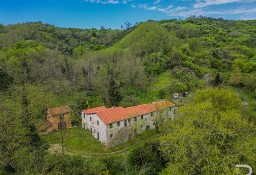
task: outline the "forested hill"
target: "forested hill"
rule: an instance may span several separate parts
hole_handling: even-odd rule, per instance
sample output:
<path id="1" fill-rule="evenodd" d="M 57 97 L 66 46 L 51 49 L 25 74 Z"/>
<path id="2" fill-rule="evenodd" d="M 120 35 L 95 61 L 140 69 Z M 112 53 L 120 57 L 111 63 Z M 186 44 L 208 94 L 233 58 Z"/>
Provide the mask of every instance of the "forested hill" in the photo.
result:
<path id="1" fill-rule="evenodd" d="M 185 20 L 147 21 L 132 27 L 128 26 L 125 30 L 97 29 L 83 29 L 61 28 L 39 22 L 10 25 L 0 25 L 0 145 L 0 174 L 128 174 L 178 174 L 235 174 L 235 164 L 250 164 L 255 171 L 256 159 L 255 149 L 256 95 L 256 20 L 244 21 L 229 20 L 200 17 L 191 17 Z M 157 121 L 155 139 L 142 141 L 137 147 L 122 157 L 98 159 L 94 158 L 51 155 L 47 152 L 49 144 L 43 142 L 42 137 L 37 134 L 36 126 L 45 119 L 47 108 L 69 105 L 72 110 L 72 126 L 81 126 L 80 110 L 102 105 L 109 106 L 131 106 L 143 103 L 148 103 L 162 99 L 168 99 L 173 101 L 172 94 L 176 92 L 181 93 L 188 90 L 189 96 L 174 102 L 180 105 L 177 119 L 173 121 Z M 77 146 L 82 146 L 78 140 L 82 138 L 85 144 L 91 143 L 82 135 L 85 130 L 80 130 L 81 136 L 75 135 L 79 128 L 67 131 L 74 134 L 68 142 Z M 65 130 L 59 134 L 65 136 Z"/>
<path id="2" fill-rule="evenodd" d="M 24 83 L 38 83 L 55 94 L 69 94 L 75 92 L 83 92 L 88 95 L 96 94 L 99 98 L 97 103 L 114 104 L 132 105 L 139 102 L 160 98 L 158 97 L 149 97 L 153 94 L 148 94 L 148 99 L 140 98 L 140 94 L 149 92 L 148 87 L 157 76 L 167 71 L 170 71 L 169 81 L 159 89 L 158 93 L 161 97 L 168 96 L 172 93 L 187 90 L 191 90 L 209 85 L 214 85 L 216 77 L 225 85 L 230 85 L 247 88 L 255 94 L 254 76 L 256 69 L 256 21 L 238 21 L 199 17 L 192 17 L 185 20 L 178 20 L 150 21 L 139 24 L 125 30 L 97 29 L 83 29 L 61 28 L 46 24 L 39 23 L 28 23 L 4 26 L 0 25 L 0 61 L 1 71 L 5 78 L 1 84 L 1 90 L 12 84 L 20 85 Z M 117 94 L 116 100 L 110 99 L 110 93 Z M 65 86 L 67 92 L 63 93 Z M 110 80 L 114 81 L 111 86 Z M 92 104 L 97 102 L 93 99 Z"/>
<path id="3" fill-rule="evenodd" d="M 28 23 L 19 24 L 11 25 L 6 26 L 0 25 L 0 48 L 8 46 L 11 46 L 17 42 L 23 40 L 32 40 L 43 43 L 44 46 L 52 50 L 56 50 L 60 51 L 65 54 L 72 55 L 75 47 L 82 46 L 89 49 L 94 50 L 102 49 L 111 45 L 125 35 L 126 31 L 106 29 L 103 26 L 100 30 L 92 29 L 65 28 L 56 27 L 48 24 L 43 24 L 40 22 L 30 22 Z"/>

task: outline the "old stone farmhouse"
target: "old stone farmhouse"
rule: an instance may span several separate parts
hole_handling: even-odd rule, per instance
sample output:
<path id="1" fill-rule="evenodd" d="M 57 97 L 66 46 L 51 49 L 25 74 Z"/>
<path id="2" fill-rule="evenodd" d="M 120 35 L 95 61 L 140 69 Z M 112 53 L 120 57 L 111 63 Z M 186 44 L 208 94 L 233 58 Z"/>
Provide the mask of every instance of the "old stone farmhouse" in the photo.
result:
<path id="1" fill-rule="evenodd" d="M 59 130 L 61 129 L 70 128 L 72 127 L 71 122 L 70 114 L 71 110 L 69 106 L 65 105 L 66 106 L 63 106 L 55 108 L 48 108 L 47 113 L 47 119 L 39 125 L 38 130 L 42 133 L 47 133 Z"/>
<path id="2" fill-rule="evenodd" d="M 149 129 L 155 129 L 156 120 L 159 118 L 173 118 L 176 110 L 175 104 L 171 102 L 166 100 L 162 100 L 148 104 L 144 104 L 136 106 L 126 108 L 120 107 L 107 108 L 104 106 L 93 108 L 81 111 L 82 121 L 82 127 L 89 130 L 95 138 L 110 147 L 115 145 L 126 141 L 133 138 L 136 134 Z"/>

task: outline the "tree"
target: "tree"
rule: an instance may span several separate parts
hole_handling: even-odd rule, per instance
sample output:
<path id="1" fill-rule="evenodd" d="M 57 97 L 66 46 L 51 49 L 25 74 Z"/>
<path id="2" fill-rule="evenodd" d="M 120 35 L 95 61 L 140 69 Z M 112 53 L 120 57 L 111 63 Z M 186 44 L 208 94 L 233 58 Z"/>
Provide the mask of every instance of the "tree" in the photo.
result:
<path id="1" fill-rule="evenodd" d="M 167 162 L 165 158 L 164 158 L 159 150 L 159 142 L 157 141 L 149 141 L 144 144 L 137 147 L 131 151 L 128 158 L 131 165 L 135 167 L 136 169 L 143 170 L 144 173 L 141 174 L 148 174 L 155 175 L 159 173 L 163 168 L 165 168 Z"/>
<path id="2" fill-rule="evenodd" d="M 0 106 L 1 111 L 0 116 L 1 120 L 0 121 L 0 158 L 1 162 L 0 169 L 0 173 L 7 174 L 35 174 L 42 171 L 44 156 L 46 153 L 47 145 L 43 143 L 37 132 L 37 130 L 33 119 L 34 113 L 30 109 L 30 102 L 28 96 L 28 90 L 23 86 L 21 93 L 16 94 L 15 92 L 12 92 L 15 97 L 16 101 L 11 101 L 10 97 L 12 94 L 8 96 L 10 98 L 4 98 L 0 100 L 4 103 L 1 103 Z"/>
<path id="3" fill-rule="evenodd" d="M 219 86 L 222 82 L 221 77 L 220 79 L 220 75 L 218 72 L 215 77 L 213 82 L 214 86 Z"/>
<path id="4" fill-rule="evenodd" d="M 256 142 L 255 135 L 256 134 L 255 125 L 251 123 L 242 116 L 241 108 L 240 106 L 241 102 L 236 94 L 230 90 L 220 89 L 208 89 L 206 90 L 198 91 L 193 99 L 193 103 L 179 109 L 179 117 L 172 122 L 166 123 L 166 129 L 163 135 L 160 139 L 160 149 L 165 158 L 169 161 L 167 168 L 163 170 L 161 174 L 165 175 L 174 174 L 235 174 L 235 165 L 240 163 L 251 165 L 255 170 L 256 157 L 253 146 Z"/>
<path id="5" fill-rule="evenodd" d="M 74 49 L 74 58 L 79 59 L 85 55 L 86 53 L 86 49 L 82 46 L 80 44 L 80 46 Z"/>
<path id="6" fill-rule="evenodd" d="M 4 69 L 0 67 L 0 91 L 5 90 L 13 83 L 13 79 L 7 72 L 3 70 Z"/>
<path id="7" fill-rule="evenodd" d="M 242 82 L 242 78 L 241 69 L 239 67 L 235 67 L 233 71 L 232 72 L 231 76 L 229 80 L 229 83 L 234 86 L 240 86 Z"/>
<path id="8" fill-rule="evenodd" d="M 110 70 L 109 81 L 108 94 L 109 104 L 112 106 L 118 106 L 118 105 L 122 99 L 122 96 L 120 90 L 120 85 L 119 83 L 115 78 L 113 74 L 112 70 Z"/>

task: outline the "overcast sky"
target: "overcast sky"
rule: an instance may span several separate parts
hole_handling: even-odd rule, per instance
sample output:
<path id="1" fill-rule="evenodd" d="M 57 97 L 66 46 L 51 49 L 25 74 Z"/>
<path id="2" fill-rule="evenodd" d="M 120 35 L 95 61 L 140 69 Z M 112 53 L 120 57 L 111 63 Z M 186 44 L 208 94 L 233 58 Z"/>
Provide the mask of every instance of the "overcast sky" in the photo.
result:
<path id="1" fill-rule="evenodd" d="M 40 21 L 62 27 L 89 28 L 99 28 L 102 26 L 113 29 L 118 28 L 127 21 L 133 24 L 137 22 L 146 21 L 151 19 L 155 20 L 179 18 L 183 19 L 192 15 L 200 16 L 199 15 L 216 18 L 221 17 L 225 19 L 256 19 L 256 0 L 0 0 L 0 23 L 7 25 L 8 24 L 27 22 L 36 21 Z"/>

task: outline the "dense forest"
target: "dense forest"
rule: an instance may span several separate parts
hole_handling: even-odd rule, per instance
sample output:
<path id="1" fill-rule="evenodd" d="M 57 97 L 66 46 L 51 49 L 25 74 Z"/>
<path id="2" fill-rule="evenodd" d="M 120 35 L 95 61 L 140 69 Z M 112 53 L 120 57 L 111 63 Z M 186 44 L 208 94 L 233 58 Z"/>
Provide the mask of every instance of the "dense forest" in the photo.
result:
<path id="1" fill-rule="evenodd" d="M 0 174 L 121 174 L 236 174 L 235 164 L 247 164 L 256 170 L 256 44 L 256 20 L 241 21 L 237 20 L 228 20 L 203 17 L 190 17 L 185 20 L 148 21 L 132 26 L 128 25 L 124 30 L 98 29 L 87 29 L 61 28 L 39 22 L 10 25 L 0 25 Z M 113 157 L 88 157 L 50 154 L 48 150 L 49 145 L 37 132 L 37 123 L 45 119 L 47 108 L 68 104 L 72 109 L 72 126 L 80 126 L 81 120 L 79 114 L 80 110 L 101 105 L 110 106 L 130 106 L 162 99 L 169 99 L 173 102 L 172 93 L 179 92 L 189 91 L 189 97 L 174 102 L 179 106 L 178 117 L 172 121 L 163 121 L 155 133 L 155 139 L 146 139 L 124 155 Z"/>

